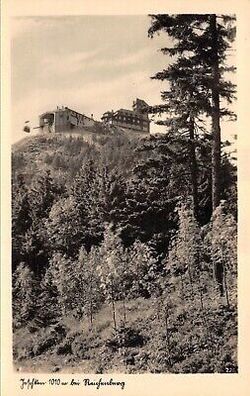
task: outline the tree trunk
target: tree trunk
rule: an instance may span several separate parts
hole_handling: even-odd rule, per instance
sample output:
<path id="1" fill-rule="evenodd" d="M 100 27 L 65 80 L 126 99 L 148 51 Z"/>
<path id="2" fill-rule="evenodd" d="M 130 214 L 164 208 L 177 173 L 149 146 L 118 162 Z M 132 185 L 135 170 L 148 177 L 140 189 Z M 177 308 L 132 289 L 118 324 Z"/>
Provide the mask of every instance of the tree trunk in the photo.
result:
<path id="1" fill-rule="evenodd" d="M 226 298 L 227 306 L 230 307 L 229 296 L 227 281 L 227 274 L 226 267 L 224 267 L 224 278 L 225 294 Z"/>
<path id="2" fill-rule="evenodd" d="M 188 263 L 188 273 L 191 289 L 191 297 L 193 300 L 194 296 L 193 283 L 193 281 L 192 272 L 190 263 Z"/>
<path id="3" fill-rule="evenodd" d="M 221 141 L 220 118 L 220 106 L 219 85 L 220 77 L 219 68 L 218 45 L 218 32 L 217 28 L 216 15 L 214 14 L 210 16 L 211 39 L 211 53 L 212 83 L 212 115 L 212 135 L 213 139 L 212 146 L 212 207 L 214 211 L 219 204 L 220 200 L 220 177 L 221 155 Z"/>
<path id="4" fill-rule="evenodd" d="M 190 118 L 189 128 L 190 148 L 190 162 L 191 180 L 192 186 L 193 206 L 193 210 L 194 216 L 198 221 L 198 196 L 197 175 L 197 163 L 195 150 L 195 146 L 194 125 L 194 118 L 192 115 Z"/>
<path id="5" fill-rule="evenodd" d="M 181 297 L 183 301 L 185 299 L 184 288 L 184 284 L 183 277 L 182 273 L 180 273 L 181 283 Z"/>
<path id="6" fill-rule="evenodd" d="M 219 287 L 220 295 L 222 298 L 224 295 L 224 265 L 222 261 L 218 261 L 220 262 L 214 262 L 214 277 Z"/>
<path id="7" fill-rule="evenodd" d="M 116 317 L 115 303 L 113 297 L 112 299 L 112 315 L 113 319 L 114 329 L 117 330 Z"/>
<path id="8" fill-rule="evenodd" d="M 165 331 L 167 347 L 168 353 L 169 365 L 172 366 L 171 352 L 170 339 L 168 327 L 168 320 L 169 316 L 168 313 L 168 308 L 165 308 Z"/>
<path id="9" fill-rule="evenodd" d="M 123 307 L 123 315 L 124 327 L 125 325 L 127 320 L 126 313 L 126 308 L 125 297 L 123 294 L 123 303 L 122 301 Z"/>
<path id="10" fill-rule="evenodd" d="M 91 299 L 90 310 L 90 324 L 92 330 L 93 327 L 93 312 L 92 301 Z"/>
<path id="11" fill-rule="evenodd" d="M 202 289 L 202 285 L 200 273 L 199 272 L 198 279 L 199 284 L 198 288 L 199 286 L 200 301 L 201 305 L 201 309 L 204 310 L 203 295 Z"/>
<path id="12" fill-rule="evenodd" d="M 93 279 L 92 281 L 92 277 L 91 275 L 90 284 L 91 284 L 90 291 L 90 324 L 92 330 L 93 327 L 93 296 L 92 285 Z"/>

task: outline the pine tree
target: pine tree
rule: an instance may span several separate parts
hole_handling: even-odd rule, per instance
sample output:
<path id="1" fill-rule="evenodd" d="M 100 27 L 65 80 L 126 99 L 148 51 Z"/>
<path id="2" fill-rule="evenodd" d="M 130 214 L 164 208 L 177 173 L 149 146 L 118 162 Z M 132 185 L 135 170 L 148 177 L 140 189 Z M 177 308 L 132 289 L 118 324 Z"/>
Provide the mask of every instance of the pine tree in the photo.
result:
<path id="1" fill-rule="evenodd" d="M 52 178 L 49 172 L 45 172 L 34 178 L 28 192 L 28 199 L 30 210 L 30 214 L 31 224 L 23 236 L 21 254 L 24 260 L 30 267 L 36 275 L 41 276 L 45 271 L 49 257 L 49 250 L 47 244 L 46 229 L 45 224 L 54 201 L 63 192 L 62 188 L 58 187 Z"/>
<path id="2" fill-rule="evenodd" d="M 46 327 L 52 324 L 59 322 L 62 316 L 61 307 L 59 303 L 59 295 L 57 286 L 58 272 L 58 267 L 53 260 L 52 260 L 48 266 L 40 284 L 39 297 L 37 303 L 37 310 L 35 320 L 36 325 L 39 327 Z"/>
<path id="3" fill-rule="evenodd" d="M 45 227 L 48 241 L 48 245 L 51 253 L 59 252 L 73 258 L 77 257 L 80 247 L 83 243 L 84 233 L 80 210 L 74 198 L 71 196 L 68 198 L 61 198 L 55 202 L 50 211 L 48 218 L 45 223 Z"/>
<path id="4" fill-rule="evenodd" d="M 162 92 L 162 99 L 167 101 L 167 105 L 155 106 L 153 111 L 157 113 L 170 112 L 170 119 L 166 124 L 170 124 L 175 131 L 180 126 L 189 130 L 191 172 L 193 189 L 194 206 L 197 206 L 197 197 L 196 166 L 194 142 L 194 128 L 195 120 L 199 120 L 201 115 L 211 116 L 212 122 L 212 135 L 213 139 L 212 152 L 212 194 L 213 210 L 219 205 L 220 195 L 221 140 L 220 129 L 220 117 L 234 115 L 227 108 L 221 108 L 220 99 L 222 98 L 230 102 L 234 96 L 234 85 L 223 78 L 223 72 L 230 70 L 225 64 L 226 54 L 234 37 L 234 29 L 232 25 L 233 17 L 229 16 L 179 14 L 180 15 L 152 15 L 152 22 L 148 32 L 149 36 L 153 37 L 156 32 L 165 31 L 173 41 L 173 46 L 169 48 L 161 48 L 163 53 L 176 58 L 175 62 L 162 72 L 156 74 L 154 78 L 169 81 L 171 90 Z"/>
<path id="5" fill-rule="evenodd" d="M 172 215 L 180 190 L 188 184 L 175 179 L 175 172 L 180 177 L 185 178 L 183 170 L 180 166 L 177 171 L 178 166 L 171 158 L 168 153 L 160 150 L 164 146 L 163 138 L 151 137 L 149 141 L 143 143 L 138 149 L 143 150 L 144 158 L 141 158 L 133 169 L 132 174 L 127 183 L 124 196 L 125 208 L 124 216 L 121 226 L 121 236 L 126 246 L 130 246 L 137 239 L 146 243 L 150 241 L 159 254 L 166 250 L 172 230 L 176 228 L 175 216 Z"/>
<path id="6" fill-rule="evenodd" d="M 24 236 L 27 231 L 30 227 L 32 223 L 31 214 L 31 210 L 29 200 L 29 193 L 23 177 L 20 175 L 14 183 L 13 181 L 12 190 L 12 268 L 14 272 L 19 263 L 24 260 L 24 256 L 22 253 L 22 248 L 24 241 Z"/>
<path id="7" fill-rule="evenodd" d="M 29 268 L 25 263 L 20 263 L 13 274 L 12 291 L 12 305 L 14 324 L 15 327 L 21 327 L 25 325 L 33 319 L 35 315 L 36 311 L 36 301 L 37 285 L 35 280 L 34 275 Z"/>
<path id="8" fill-rule="evenodd" d="M 198 167 L 196 155 L 197 143 L 198 136 L 204 129 L 200 123 L 200 113 L 204 112 L 208 105 L 208 101 L 207 94 L 201 91 L 200 86 L 194 82 L 195 78 L 195 74 L 192 62 L 184 57 L 180 57 L 175 63 L 171 65 L 168 69 L 158 73 L 152 78 L 163 80 L 167 79 L 169 83 L 170 89 L 162 93 L 162 98 L 166 103 L 165 105 L 152 107 L 151 112 L 161 113 L 167 110 L 169 118 L 163 121 L 158 121 L 157 124 L 168 126 L 168 134 L 167 136 L 168 144 L 177 155 L 182 155 L 183 161 L 189 167 L 190 175 L 190 181 L 192 188 L 193 206 L 194 214 L 198 219 Z M 192 75 L 192 79 L 190 82 L 190 75 Z"/>
<path id="9" fill-rule="evenodd" d="M 34 222 L 38 221 L 44 218 L 47 218 L 54 201 L 58 195 L 62 194 L 63 190 L 62 188 L 57 186 L 52 177 L 50 171 L 47 171 L 40 174 L 34 179 L 31 186 L 29 190 L 29 200 L 32 213 L 31 213 L 33 221 Z"/>
<path id="10" fill-rule="evenodd" d="M 91 248 L 91 246 L 96 245 L 103 240 L 104 230 L 104 223 L 112 223 L 116 226 L 122 227 L 126 220 L 126 215 L 127 211 L 125 198 L 126 192 L 126 181 L 123 175 L 119 164 L 115 164 L 115 160 L 120 161 L 119 156 L 117 159 L 117 146 L 115 149 L 112 137 L 110 145 L 102 147 L 100 153 L 96 153 L 95 158 L 93 158 L 93 152 L 85 161 L 71 189 L 71 195 L 76 203 L 79 211 L 82 225 L 83 239 L 82 241 L 88 252 Z M 115 158 L 112 157 L 114 154 Z"/>
<path id="11" fill-rule="evenodd" d="M 99 153 L 91 152 L 86 156 L 84 163 L 75 179 L 71 189 L 70 194 L 73 198 L 76 204 L 80 214 L 80 218 L 83 236 L 81 245 L 82 243 L 89 252 L 93 245 L 98 244 L 102 239 L 102 234 L 103 230 L 101 225 L 102 221 L 101 217 L 102 217 L 101 203 L 99 199 L 100 193 L 100 178 L 98 166 L 99 162 Z"/>

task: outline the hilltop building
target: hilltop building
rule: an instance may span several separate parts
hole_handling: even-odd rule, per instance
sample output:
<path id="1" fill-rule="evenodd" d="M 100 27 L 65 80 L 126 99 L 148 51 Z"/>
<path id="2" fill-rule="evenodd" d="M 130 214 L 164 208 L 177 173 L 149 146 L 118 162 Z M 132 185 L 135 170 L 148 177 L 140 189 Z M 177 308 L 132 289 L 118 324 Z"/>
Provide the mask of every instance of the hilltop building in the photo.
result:
<path id="1" fill-rule="evenodd" d="M 148 115 L 147 110 L 149 106 L 145 101 L 137 98 L 133 103 L 132 110 L 124 109 L 120 109 L 116 111 L 108 111 L 104 113 L 101 119 L 104 123 L 120 127 L 123 129 L 130 131 L 146 133 L 150 133 L 150 121 Z"/>
<path id="2" fill-rule="evenodd" d="M 97 131 L 101 126 L 101 124 L 119 127 L 126 132 L 137 132 L 139 136 L 150 133 L 150 123 L 147 111 L 148 107 L 149 107 L 145 101 L 137 98 L 133 103 L 133 110 L 124 109 L 120 109 L 116 111 L 108 111 L 104 113 L 101 119 L 102 123 L 93 119 L 93 116 L 89 117 L 73 110 L 67 107 L 59 107 L 55 110 L 46 112 L 39 116 L 39 129 L 46 133 L 53 133 L 70 132 L 83 133 Z"/>
<path id="3" fill-rule="evenodd" d="M 74 129 L 89 128 L 94 126 L 96 122 L 93 118 L 88 117 L 84 115 L 66 107 L 61 108 L 57 107 L 57 109 L 53 111 L 44 113 L 39 116 L 39 127 L 45 132 L 54 133 L 67 132 Z"/>

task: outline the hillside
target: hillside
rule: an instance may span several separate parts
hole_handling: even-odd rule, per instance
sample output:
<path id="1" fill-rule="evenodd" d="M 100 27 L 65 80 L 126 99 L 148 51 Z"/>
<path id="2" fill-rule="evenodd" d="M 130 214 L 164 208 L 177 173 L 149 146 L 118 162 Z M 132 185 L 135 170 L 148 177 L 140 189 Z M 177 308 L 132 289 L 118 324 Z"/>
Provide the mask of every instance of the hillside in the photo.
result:
<path id="1" fill-rule="evenodd" d="M 114 131 L 113 135 L 103 134 L 89 142 L 79 136 L 41 135 L 26 138 L 12 147 L 12 257 L 13 279 L 13 357 L 17 370 L 38 372 L 84 372 L 107 373 L 113 372 L 134 373 L 231 373 L 237 371 L 237 227 L 234 215 L 236 204 L 232 192 L 235 187 L 234 170 L 227 158 L 223 159 L 224 182 L 223 187 L 224 200 L 210 217 L 210 172 L 207 166 L 209 149 L 205 140 L 197 150 L 199 173 L 199 217 L 195 219 L 191 197 L 191 177 L 183 148 L 174 142 L 170 144 L 166 136 L 144 140 L 130 139 L 121 131 Z M 231 194 L 230 205 L 226 199 Z M 177 155 L 180 150 L 183 161 Z"/>
<path id="2" fill-rule="evenodd" d="M 128 139 L 125 133 L 119 128 L 113 128 L 109 130 L 106 129 L 94 134 L 68 133 L 53 135 L 40 134 L 33 136 L 27 136 L 12 146 L 12 168 L 13 176 L 20 173 L 25 174 L 25 179 L 28 184 L 38 172 L 51 171 L 56 179 L 59 173 L 64 184 L 66 177 L 69 184 L 71 179 L 79 170 L 83 162 L 86 152 L 92 148 L 98 151 L 98 147 L 103 146 L 110 137 L 115 141 L 127 141 Z"/>
<path id="3" fill-rule="evenodd" d="M 106 305 L 97 313 L 92 330 L 87 320 L 79 321 L 68 317 L 60 327 L 52 326 L 44 330 L 34 333 L 31 325 L 27 328 L 19 330 L 14 334 L 14 348 L 15 368 L 20 371 L 38 372 L 101 373 L 144 373 L 148 372 L 157 373 L 163 372 L 182 373 L 204 373 L 223 372 L 232 373 L 237 372 L 237 357 L 236 353 L 237 333 L 235 326 L 235 311 L 224 306 L 218 307 L 214 306 L 212 311 L 204 317 L 204 313 L 198 309 L 195 313 L 190 312 L 185 324 L 183 322 L 183 309 L 180 307 L 169 316 L 169 347 L 166 339 L 164 321 L 156 316 L 154 306 L 155 302 L 151 299 L 132 299 L 127 302 L 127 324 L 124 338 L 122 341 L 122 331 L 117 335 L 113 328 L 110 307 Z M 122 301 L 116 305 L 122 325 Z M 168 360 L 170 355 L 171 365 Z"/>

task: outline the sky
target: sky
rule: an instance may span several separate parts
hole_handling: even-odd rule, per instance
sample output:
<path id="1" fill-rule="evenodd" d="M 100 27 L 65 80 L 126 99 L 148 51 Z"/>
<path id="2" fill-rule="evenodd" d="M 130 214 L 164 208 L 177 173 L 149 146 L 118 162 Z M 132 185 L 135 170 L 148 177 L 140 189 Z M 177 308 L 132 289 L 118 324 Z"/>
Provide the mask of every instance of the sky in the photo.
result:
<path id="1" fill-rule="evenodd" d="M 120 108 L 131 108 L 133 100 L 137 98 L 143 99 L 150 105 L 161 103 L 160 92 L 166 88 L 166 84 L 149 78 L 168 65 L 170 59 L 159 51 L 160 47 L 169 45 L 168 37 L 164 34 L 159 35 L 152 39 L 148 38 L 147 33 L 150 23 L 150 17 L 145 15 L 127 16 L 84 16 L 17 17 L 12 19 L 11 64 L 11 99 L 12 141 L 14 142 L 27 135 L 23 130 L 24 122 L 29 120 L 32 127 L 38 126 L 38 115 L 44 112 L 52 110 L 58 106 L 66 106 L 86 115 L 94 114 L 94 119 L 99 120 L 103 113 L 108 110 L 116 110 Z M 228 137 L 232 132 L 232 125 L 224 124 L 224 129 Z M 151 131 L 156 132 L 160 131 L 159 127 L 151 125 Z"/>

